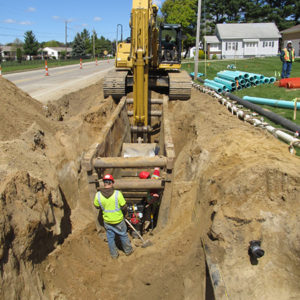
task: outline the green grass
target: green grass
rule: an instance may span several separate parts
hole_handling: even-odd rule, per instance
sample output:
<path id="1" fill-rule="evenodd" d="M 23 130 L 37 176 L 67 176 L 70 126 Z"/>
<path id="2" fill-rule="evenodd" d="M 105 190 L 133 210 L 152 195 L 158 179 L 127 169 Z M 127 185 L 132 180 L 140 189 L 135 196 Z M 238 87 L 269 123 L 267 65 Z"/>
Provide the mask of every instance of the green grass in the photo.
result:
<path id="1" fill-rule="evenodd" d="M 275 71 L 281 73 L 282 64 L 279 57 L 269 57 L 267 58 L 238 59 L 236 60 L 213 60 L 207 61 L 206 66 L 206 70 L 207 74 L 206 78 L 213 79 L 219 71 L 227 70 L 227 66 L 233 64 L 236 66 L 236 70 L 262 74 L 269 77 L 275 75 Z M 292 68 L 291 77 L 300 77 L 300 60 L 298 57 L 293 64 Z M 183 62 L 182 68 L 190 72 L 194 72 L 194 62 L 188 60 Z M 201 73 L 205 73 L 205 65 L 203 60 L 199 60 L 198 71 Z"/>
<path id="2" fill-rule="evenodd" d="M 254 73 L 261 74 L 267 77 L 275 77 L 275 70 L 279 81 L 282 65 L 282 63 L 278 57 L 269 57 L 267 58 L 257 58 L 238 60 L 211 60 L 206 62 L 206 77 L 205 75 L 200 78 L 205 79 L 205 78 L 212 79 L 217 76 L 218 71 L 227 70 L 227 66 L 233 64 L 236 66 L 236 70 Z M 273 84 L 263 84 L 261 85 L 252 87 L 232 92 L 234 94 L 241 98 L 246 95 L 249 96 L 283 100 L 292 100 L 297 97 L 300 97 L 300 89 L 289 89 L 278 87 Z M 293 110 L 291 109 L 278 108 L 264 105 L 260 106 L 275 113 L 289 120 L 294 122 L 298 125 L 300 125 L 300 112 L 298 109 L 296 120 L 293 120 Z M 300 60 L 298 57 L 292 65 L 291 77 L 300 77 Z M 186 60 L 182 64 L 182 68 L 189 72 L 187 73 L 194 72 L 194 62 Z M 198 72 L 205 73 L 205 64 L 200 59 L 198 67 Z M 274 127 L 281 128 L 281 126 L 276 124 L 269 120 L 265 120 Z M 300 155 L 300 150 L 297 148 L 297 155 Z"/>
<path id="3" fill-rule="evenodd" d="M 1 63 L 2 69 L 2 74 L 6 74 L 10 73 L 23 71 L 28 70 L 41 69 L 45 68 L 45 61 L 43 60 L 34 60 L 30 61 L 21 61 L 23 62 L 19 63 L 16 61 L 3 62 Z M 55 67 L 70 65 L 79 64 L 79 59 L 61 60 L 49 59 L 48 61 L 47 59 L 48 68 Z M 88 62 L 94 61 L 94 59 L 83 59 L 82 61 L 83 63 Z"/>
<path id="4" fill-rule="evenodd" d="M 212 79 L 217 76 L 218 71 L 227 70 L 227 65 L 235 64 L 236 70 L 261 74 L 268 77 L 274 76 L 275 71 L 280 73 L 282 65 L 279 57 L 270 57 L 268 58 L 258 58 L 239 60 L 215 60 L 207 61 L 207 68 L 206 66 L 207 76 L 200 77 L 203 79 L 207 78 Z M 300 97 L 300 93 L 299 89 L 289 89 L 278 87 L 273 84 L 263 84 L 261 85 L 252 87 L 232 92 L 234 94 L 241 98 L 246 95 L 249 96 L 292 101 L 295 97 Z M 291 109 L 277 108 L 269 106 L 261 106 L 280 115 L 300 125 L 300 111 L 297 112 L 297 117 L 295 121 L 293 119 L 293 110 Z M 300 60 L 298 57 L 292 65 L 291 77 L 300 77 Z M 182 68 L 190 72 L 194 72 L 194 62 L 183 62 Z M 199 61 L 198 71 L 204 74 L 205 70 L 203 61 Z M 276 79 L 280 79 L 278 75 Z"/>

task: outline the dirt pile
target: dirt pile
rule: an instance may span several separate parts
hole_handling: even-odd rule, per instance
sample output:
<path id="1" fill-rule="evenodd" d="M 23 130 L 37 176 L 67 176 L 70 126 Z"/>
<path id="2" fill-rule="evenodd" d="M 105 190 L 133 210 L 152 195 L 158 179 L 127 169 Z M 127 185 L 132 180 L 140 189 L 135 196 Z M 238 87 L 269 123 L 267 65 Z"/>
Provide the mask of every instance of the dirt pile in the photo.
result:
<path id="1" fill-rule="evenodd" d="M 286 145 L 276 140 L 268 134 L 236 119 L 223 107 L 210 97 L 193 90 L 191 101 L 183 102 L 171 102 L 170 106 L 173 113 L 172 130 L 177 156 L 174 174 L 171 208 L 167 227 L 150 238 L 154 245 L 144 249 L 138 247 L 131 257 L 121 256 L 117 262 L 111 260 L 105 243 L 98 239 L 93 223 L 71 236 L 43 262 L 41 270 L 45 270 L 43 279 L 47 287 L 45 294 L 48 298 L 70 299 L 103 299 L 213 299 L 206 281 L 204 257 L 201 239 L 212 249 L 212 260 L 217 263 L 224 279 L 229 297 L 233 299 L 250 299 L 254 297 L 268 299 L 296 299 L 300 294 L 298 289 L 299 249 L 297 236 L 299 196 L 299 158 L 290 155 Z M 266 253 L 257 265 L 252 265 L 248 255 L 249 240 L 260 239 Z M 283 236 L 288 237 L 283 246 Z"/>
<path id="2" fill-rule="evenodd" d="M 76 111 L 76 100 L 69 105 L 67 111 L 64 106 L 65 98 L 55 104 L 58 112 L 64 108 L 64 118 L 69 119 L 69 123 L 53 121 L 47 106 L 43 106 L 6 79 L 0 78 L 0 169 L 0 197 L 1 201 L 0 234 L 1 243 L 0 250 L 0 265 L 1 275 L 0 294 L 2 299 L 39 299 L 42 295 L 43 284 L 35 267 L 72 232 L 71 208 L 76 206 L 80 181 L 78 177 L 81 168 L 80 159 L 83 152 L 94 140 L 100 124 L 114 108 L 114 104 L 107 101 L 97 101 L 92 93 L 99 89 L 99 83 L 91 88 L 91 94 L 86 94 L 86 102 L 81 106 L 85 109 L 83 113 Z M 92 110 L 88 110 L 90 103 L 94 103 Z M 75 180 L 75 184 L 68 185 L 71 179 Z"/>
<path id="3" fill-rule="evenodd" d="M 172 133 L 175 145 L 176 157 L 168 225 L 162 230 L 155 230 L 153 236 L 148 236 L 154 245 L 144 249 L 137 247 L 130 257 L 122 256 L 116 261 L 111 260 L 106 243 L 98 237 L 95 227 L 95 218 L 88 195 L 85 175 L 80 166 L 80 158 L 89 145 L 97 141 L 97 135 L 116 105 L 109 99 L 103 100 L 100 82 L 87 89 L 68 95 L 44 108 L 31 99 L 37 107 L 29 117 L 24 118 L 24 125 L 13 138 L 8 137 L 0 142 L 0 186 L 2 215 L 0 220 L 1 244 L 1 298 L 6 299 L 207 299 L 213 299 L 209 293 L 201 239 L 210 247 L 213 261 L 218 264 L 230 299 L 298 299 L 300 294 L 299 283 L 300 245 L 297 230 L 299 226 L 300 187 L 299 158 L 290 155 L 285 145 L 263 131 L 238 120 L 212 98 L 194 90 L 190 101 L 176 101 L 168 103 L 172 113 Z M 260 239 L 266 255 L 259 260 L 257 265 L 251 264 L 248 254 L 249 241 Z M 22 93 L 15 88 L 15 95 Z M 13 114 L 7 120 L 13 120 Z"/>
<path id="4" fill-rule="evenodd" d="M 198 96 L 196 101 L 191 101 L 193 108 L 189 113 L 190 122 L 184 119 L 184 103 L 174 102 L 174 114 L 176 118 L 173 131 L 182 132 L 189 131 L 189 141 L 181 150 L 176 163 L 175 179 L 188 180 L 196 178 L 199 185 L 197 198 L 202 205 L 207 208 L 206 213 L 198 216 L 208 221 L 203 223 L 206 228 L 206 242 L 213 250 L 215 262 L 219 264 L 224 280 L 229 298 L 236 299 L 250 299 L 254 298 L 273 299 L 296 299 L 300 296 L 299 281 L 300 248 L 298 229 L 299 225 L 300 181 L 300 176 L 299 172 L 300 162 L 299 158 L 290 155 L 285 144 L 277 140 L 263 131 L 255 128 L 234 118 L 212 98 Z M 249 241 L 260 240 L 266 255 L 260 259 L 257 265 L 251 263 L 248 254 Z M 177 210 L 179 203 L 175 202 L 171 207 L 177 207 L 171 211 L 174 217 L 179 220 L 186 217 Z M 182 203 L 190 202 L 188 198 L 182 197 Z M 175 139 L 180 140 L 180 136 L 175 134 Z M 178 140 L 177 145 L 183 144 Z"/>

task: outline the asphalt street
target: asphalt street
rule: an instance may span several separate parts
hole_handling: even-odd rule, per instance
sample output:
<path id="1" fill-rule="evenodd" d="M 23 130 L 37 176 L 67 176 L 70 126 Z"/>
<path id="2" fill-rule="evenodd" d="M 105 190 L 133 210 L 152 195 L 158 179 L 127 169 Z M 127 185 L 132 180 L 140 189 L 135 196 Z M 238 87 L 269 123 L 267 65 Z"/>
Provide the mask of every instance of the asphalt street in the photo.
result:
<path id="1" fill-rule="evenodd" d="M 48 71 L 49 76 L 46 76 L 46 72 L 44 69 L 15 73 L 2 76 L 14 83 L 18 87 L 29 94 L 32 97 L 44 103 L 48 101 L 57 99 L 63 95 L 80 89 L 96 82 L 100 79 L 104 77 L 106 73 L 114 68 L 114 60 L 98 61 L 97 66 L 95 62 L 83 63 L 80 70 L 80 64 L 53 68 L 49 68 Z"/>

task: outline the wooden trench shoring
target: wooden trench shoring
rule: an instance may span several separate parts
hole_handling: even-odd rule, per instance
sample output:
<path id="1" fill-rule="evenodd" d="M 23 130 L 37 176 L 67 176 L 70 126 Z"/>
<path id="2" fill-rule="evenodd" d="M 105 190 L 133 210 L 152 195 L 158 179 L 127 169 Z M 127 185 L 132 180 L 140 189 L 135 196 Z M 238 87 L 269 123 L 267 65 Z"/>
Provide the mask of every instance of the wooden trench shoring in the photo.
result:
<path id="1" fill-rule="evenodd" d="M 109 120 L 102 129 L 99 135 L 99 141 L 91 146 L 85 154 L 83 158 L 82 165 L 87 174 L 90 200 L 93 200 L 98 187 L 102 185 L 102 178 L 105 174 L 110 173 L 115 177 L 115 181 L 114 188 L 122 190 L 126 199 L 126 193 L 131 196 L 133 192 L 139 194 L 151 189 L 171 191 L 172 172 L 175 158 L 174 146 L 171 134 L 170 119 L 170 114 L 168 108 L 168 97 L 163 95 L 162 106 L 162 112 L 161 116 L 155 116 L 160 118 L 160 129 L 158 145 L 160 150 L 159 155 L 152 157 L 121 157 L 123 143 L 131 143 L 131 128 L 129 118 L 130 114 L 127 110 L 127 103 L 131 103 L 124 97 L 122 98 Z M 147 180 L 139 179 L 137 172 L 135 177 L 128 179 L 118 178 L 118 171 L 122 168 L 129 170 L 145 170 L 154 169 L 154 167 L 160 167 L 162 177 L 158 180 Z M 163 223 L 166 223 L 168 211 L 168 197 L 164 196 L 161 203 L 164 212 Z M 165 202 L 164 198 L 167 198 Z"/>

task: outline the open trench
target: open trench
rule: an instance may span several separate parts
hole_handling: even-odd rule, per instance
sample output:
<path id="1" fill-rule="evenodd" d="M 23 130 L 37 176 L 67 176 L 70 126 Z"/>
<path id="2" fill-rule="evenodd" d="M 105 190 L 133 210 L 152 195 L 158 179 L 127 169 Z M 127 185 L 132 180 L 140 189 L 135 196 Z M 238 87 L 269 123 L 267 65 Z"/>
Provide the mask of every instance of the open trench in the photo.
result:
<path id="1" fill-rule="evenodd" d="M 56 170 L 60 192 L 63 197 L 64 222 L 60 222 L 64 236 L 50 247 L 43 257 L 37 261 L 23 279 L 24 291 L 14 296 L 3 299 L 22 299 L 22 295 L 29 299 L 223 299 L 298 299 L 300 295 L 299 279 L 300 261 L 299 209 L 300 193 L 299 159 L 290 155 L 285 145 L 263 131 L 241 122 L 209 96 L 193 89 L 190 101 L 169 101 L 170 121 L 176 156 L 171 187 L 164 191 L 161 208 L 166 198 L 169 202 L 167 222 L 164 227 L 154 229 L 152 236 L 146 235 L 153 243 L 152 247 L 142 248 L 137 245 L 133 254 L 128 257 L 120 252 L 119 260 L 112 260 L 109 255 L 108 246 L 97 234 L 95 221 L 97 216 L 89 195 L 86 174 L 81 165 L 83 154 L 91 144 L 97 142 L 101 128 L 109 119 L 116 106 L 111 99 L 104 100 L 100 93 L 95 104 L 92 96 L 97 90 L 85 89 L 62 98 L 51 109 L 63 115 L 62 108 L 67 99 L 68 107 L 64 119 L 69 129 L 59 136 L 65 149 L 64 156 L 57 157 Z M 218 286 L 222 285 L 221 294 L 214 296 L 203 249 L 203 242 L 208 248 L 206 254 L 217 269 L 220 276 Z M 248 249 L 250 240 L 260 240 L 266 255 L 253 265 L 249 258 Z M 26 289 L 26 281 L 30 282 L 30 273 L 34 284 Z M 35 247 L 43 249 L 43 243 L 38 243 Z"/>

